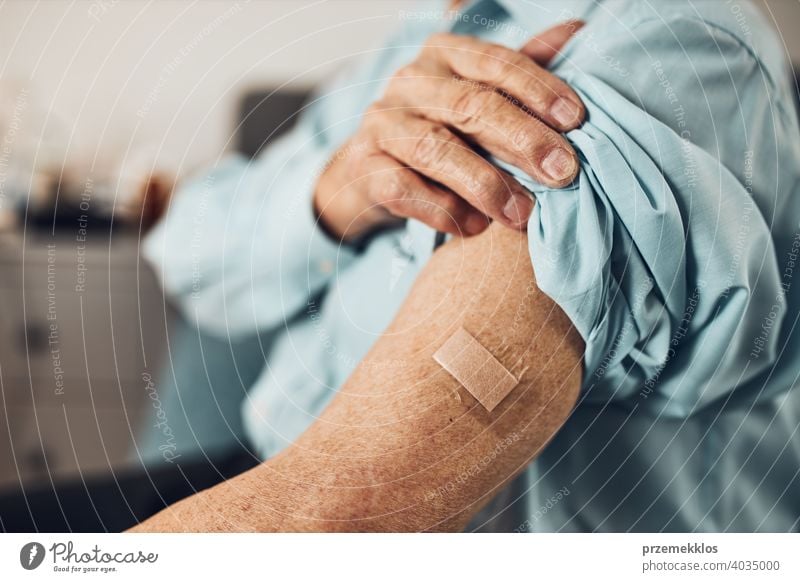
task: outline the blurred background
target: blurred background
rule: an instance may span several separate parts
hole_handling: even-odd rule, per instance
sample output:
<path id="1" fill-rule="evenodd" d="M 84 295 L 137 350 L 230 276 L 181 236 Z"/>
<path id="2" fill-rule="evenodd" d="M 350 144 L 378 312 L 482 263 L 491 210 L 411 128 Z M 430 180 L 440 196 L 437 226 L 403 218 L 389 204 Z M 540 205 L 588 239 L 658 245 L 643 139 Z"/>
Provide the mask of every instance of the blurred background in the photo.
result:
<path id="1" fill-rule="evenodd" d="M 92 475 L 229 445 L 241 436 L 237 402 L 227 402 L 218 393 L 233 380 L 244 390 L 264 363 L 256 338 L 228 341 L 187 329 L 164 299 L 149 268 L 140 261 L 138 243 L 158 209 L 141 208 L 143 192 L 153 201 L 168 192 L 174 180 L 212 163 L 224 153 L 236 150 L 253 156 L 300 105 L 310 89 L 383 40 L 400 22 L 400 12 L 415 8 L 415 2 L 392 0 L 277 0 L 229 1 L 128 0 L 58 1 L 7 0 L 0 4 L 0 411 L 0 489 L 70 477 Z M 800 0 L 758 0 L 765 13 L 782 34 L 790 60 L 800 66 Z M 199 431 L 186 421 L 188 403 L 179 397 L 181 383 L 191 384 L 198 401 L 214 402 Z M 198 358 L 196 376 L 177 378 L 173 361 Z"/>

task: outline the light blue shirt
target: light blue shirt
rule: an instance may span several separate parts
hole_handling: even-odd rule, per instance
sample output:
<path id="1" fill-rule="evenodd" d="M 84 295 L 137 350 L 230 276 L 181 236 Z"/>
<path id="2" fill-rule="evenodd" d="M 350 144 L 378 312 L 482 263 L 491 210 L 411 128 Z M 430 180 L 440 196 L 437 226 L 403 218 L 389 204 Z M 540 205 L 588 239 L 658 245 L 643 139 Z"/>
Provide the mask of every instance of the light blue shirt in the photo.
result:
<path id="1" fill-rule="evenodd" d="M 403 30 L 382 49 L 365 52 L 363 63 L 325 89 L 307 108 L 294 131 L 272 144 L 255 162 L 232 157 L 182 190 L 144 248 L 166 287 L 190 320 L 221 335 L 234 336 L 260 330 L 274 333 L 262 375 L 243 405 L 244 422 L 253 444 L 265 459 L 290 443 L 314 420 L 390 322 L 432 252 L 435 232 L 418 221 L 377 237 L 361 252 L 334 243 L 317 227 L 310 203 L 314 184 L 332 154 L 357 128 L 361 112 L 380 95 L 393 71 L 412 59 L 431 32 L 448 29 L 516 47 L 555 23 L 578 16 L 588 23 L 550 67 L 579 93 L 589 111 L 586 122 L 567 136 L 581 157 L 581 172 L 571 187 L 558 191 L 545 188 L 517 169 L 504 165 L 539 201 L 528 225 L 530 254 L 539 287 L 565 310 L 586 342 L 582 396 L 575 413 L 540 458 L 473 522 L 472 529 L 534 531 L 656 531 L 797 530 L 800 517 L 800 398 L 793 388 L 798 378 L 800 283 L 795 269 L 800 249 L 800 138 L 787 66 L 775 34 L 747 1 L 644 2 L 631 0 L 544 2 L 485 0 L 471 3 L 460 14 L 448 13 L 439 4 L 414 7 L 399 15 Z"/>

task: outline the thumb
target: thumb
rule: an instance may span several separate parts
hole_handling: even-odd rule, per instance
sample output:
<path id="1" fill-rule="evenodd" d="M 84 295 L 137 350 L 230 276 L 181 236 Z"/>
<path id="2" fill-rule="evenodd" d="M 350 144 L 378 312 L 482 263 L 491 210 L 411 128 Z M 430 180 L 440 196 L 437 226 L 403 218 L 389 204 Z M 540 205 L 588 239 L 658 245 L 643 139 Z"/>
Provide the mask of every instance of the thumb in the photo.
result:
<path id="1" fill-rule="evenodd" d="M 579 20 L 569 20 L 552 27 L 534 37 L 530 40 L 522 47 L 521 52 L 533 60 L 542 67 L 546 67 L 551 60 L 557 55 L 560 50 L 585 23 Z"/>

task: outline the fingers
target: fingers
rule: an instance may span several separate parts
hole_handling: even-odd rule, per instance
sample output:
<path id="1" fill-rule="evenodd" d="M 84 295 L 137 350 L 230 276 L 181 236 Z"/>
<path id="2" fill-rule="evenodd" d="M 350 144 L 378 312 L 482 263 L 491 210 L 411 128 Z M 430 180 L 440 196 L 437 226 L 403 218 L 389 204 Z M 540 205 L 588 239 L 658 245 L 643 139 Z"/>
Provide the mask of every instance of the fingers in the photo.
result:
<path id="1" fill-rule="evenodd" d="M 562 131 L 573 129 L 581 123 L 585 114 L 584 106 L 578 97 L 567 84 L 522 53 L 502 46 L 486 43 L 473 37 L 448 34 L 436 34 L 424 50 L 443 61 L 454 74 L 462 78 L 474 80 L 500 89 L 516 97 L 537 116 L 551 126 Z"/>
<path id="2" fill-rule="evenodd" d="M 539 66 L 546 67 L 571 37 L 584 26 L 585 22 L 578 20 L 570 20 L 554 26 L 534 37 L 520 49 L 521 53 L 535 61 Z"/>
<path id="3" fill-rule="evenodd" d="M 426 180 L 416 172 L 386 154 L 376 154 L 370 156 L 366 166 L 362 187 L 368 188 L 369 196 L 375 205 L 400 218 L 412 218 L 424 223 L 439 231 L 459 236 L 467 236 L 480 233 L 490 224 L 484 216 L 452 192 Z"/>
<path id="4" fill-rule="evenodd" d="M 485 229 L 490 218 L 515 228 L 525 227 L 534 205 L 531 195 L 513 178 L 490 163 L 479 152 L 485 152 L 518 167 L 543 184 L 558 188 L 568 185 L 578 173 L 577 155 L 560 132 L 575 128 L 584 120 L 585 108 L 576 94 L 562 81 L 543 68 L 584 23 L 572 20 L 547 30 L 516 51 L 470 37 L 441 34 L 433 36 L 416 61 L 397 72 L 381 101 L 366 116 L 358 139 L 369 146 L 366 152 L 345 164 L 334 164 L 319 180 L 313 204 L 320 219 L 332 233 L 344 239 L 351 234 L 359 235 L 397 217 L 417 219 L 440 231 L 456 234 L 475 234 Z"/>
<path id="5" fill-rule="evenodd" d="M 377 146 L 382 150 L 419 173 L 443 185 L 463 199 L 479 212 L 514 228 L 520 229 L 526 225 L 534 204 L 530 195 L 516 180 L 490 163 L 446 127 L 438 123 L 401 111 L 396 110 L 382 113 L 373 128 Z"/>
<path id="6" fill-rule="evenodd" d="M 557 188 L 566 186 L 573 180 L 578 170 L 577 158 L 571 146 L 562 135 L 523 110 L 515 102 L 491 89 L 478 84 L 439 77 L 427 77 L 413 78 L 408 77 L 403 82 L 406 88 L 398 87 L 393 96 L 394 100 L 413 108 L 414 112 L 431 120 L 452 127 L 475 142 L 498 158 L 520 168 L 543 184 Z"/>

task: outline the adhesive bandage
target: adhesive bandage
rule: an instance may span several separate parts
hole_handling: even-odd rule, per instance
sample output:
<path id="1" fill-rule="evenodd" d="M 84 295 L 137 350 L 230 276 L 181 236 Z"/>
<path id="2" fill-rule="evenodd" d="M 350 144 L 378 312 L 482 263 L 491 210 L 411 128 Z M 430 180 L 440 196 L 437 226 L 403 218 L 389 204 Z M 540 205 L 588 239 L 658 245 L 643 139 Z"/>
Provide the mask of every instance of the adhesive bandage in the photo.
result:
<path id="1" fill-rule="evenodd" d="M 492 411 L 511 391 L 518 383 L 517 379 L 476 339 L 463 328 L 459 328 L 434 354 L 433 358 L 463 386 L 487 411 Z"/>

